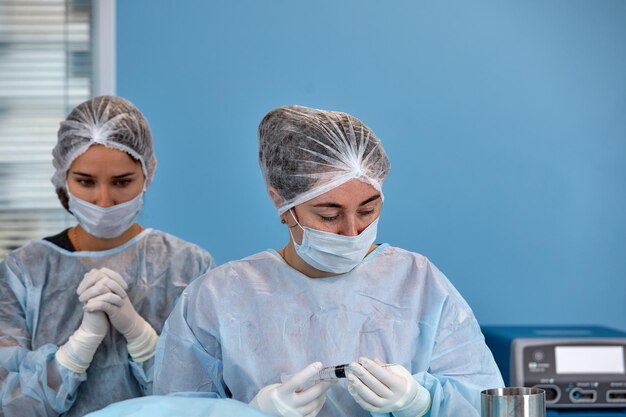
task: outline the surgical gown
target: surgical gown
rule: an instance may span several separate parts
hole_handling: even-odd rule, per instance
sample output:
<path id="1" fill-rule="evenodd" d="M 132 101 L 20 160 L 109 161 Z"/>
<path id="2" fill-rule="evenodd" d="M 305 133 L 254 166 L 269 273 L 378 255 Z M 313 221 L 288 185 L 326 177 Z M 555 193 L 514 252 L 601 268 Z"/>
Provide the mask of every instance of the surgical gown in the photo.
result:
<path id="1" fill-rule="evenodd" d="M 85 373 L 75 373 L 56 363 L 55 354 L 81 324 L 83 312 L 76 290 L 85 273 L 94 268 L 107 267 L 118 272 L 128 283 L 128 295 L 138 313 L 160 334 L 164 322 L 180 294 L 188 283 L 215 265 L 207 251 L 163 232 L 147 229 L 122 246 L 103 252 L 69 252 L 47 241 L 35 241 L 8 254 L 0 266 L 0 371 L 2 416 L 80 416 L 114 402 L 151 393 L 154 358 L 142 363 L 133 362 L 127 351 L 124 336 L 111 328 L 98 348 L 91 364 Z M 58 389 L 51 389 L 46 382 L 48 365 L 58 367 L 62 381 Z"/>
<path id="2" fill-rule="evenodd" d="M 205 391 L 249 403 L 262 387 L 274 383 L 316 361 L 328 366 L 348 363 L 364 356 L 404 366 L 431 394 L 432 404 L 428 416 L 480 416 L 480 390 L 503 386 L 503 381 L 471 309 L 443 274 L 424 256 L 386 245 L 380 246 L 351 272 L 331 278 L 309 278 L 291 267 L 273 250 L 262 252 L 242 260 L 228 263 L 209 272 L 191 284 L 184 292 L 165 325 L 156 351 L 154 393 L 161 394 L 182 391 Z M 343 380 L 329 389 L 326 401 L 318 416 L 369 416 L 349 394 Z"/>

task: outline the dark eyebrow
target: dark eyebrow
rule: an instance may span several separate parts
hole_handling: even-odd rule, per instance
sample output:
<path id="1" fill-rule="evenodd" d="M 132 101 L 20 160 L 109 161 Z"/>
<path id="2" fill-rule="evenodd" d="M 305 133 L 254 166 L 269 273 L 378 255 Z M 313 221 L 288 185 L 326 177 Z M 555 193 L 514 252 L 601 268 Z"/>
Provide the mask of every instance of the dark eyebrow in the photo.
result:
<path id="1" fill-rule="evenodd" d="M 382 196 L 379 194 L 377 194 L 363 201 L 360 205 L 361 206 L 365 205 L 380 198 Z"/>
<path id="2" fill-rule="evenodd" d="M 322 207 L 327 208 L 343 208 L 343 206 L 339 204 L 335 203 L 321 203 L 313 206 L 313 207 L 320 208 Z M 380 198 L 381 196 L 380 194 L 376 194 L 360 203 L 359 206 L 363 206 L 367 204 Z"/>
<path id="3" fill-rule="evenodd" d="M 72 171 L 71 174 L 86 177 L 92 177 L 92 175 L 90 174 L 76 171 Z"/>
<path id="4" fill-rule="evenodd" d="M 137 174 L 136 172 L 129 172 L 118 175 L 111 177 L 116 180 L 120 179 L 124 179 L 124 178 L 133 176 Z M 72 171 L 71 174 L 80 176 L 92 178 L 94 176 L 93 175 L 86 173 L 76 171 Z"/>
<path id="5" fill-rule="evenodd" d="M 339 204 L 335 203 L 321 203 L 313 206 L 313 207 L 320 208 L 324 207 L 327 208 L 343 208 L 343 206 Z"/>
<path id="6" fill-rule="evenodd" d="M 122 179 L 124 178 L 133 176 L 137 174 L 136 172 L 130 172 L 122 174 L 114 176 L 112 177 L 115 179 Z"/>

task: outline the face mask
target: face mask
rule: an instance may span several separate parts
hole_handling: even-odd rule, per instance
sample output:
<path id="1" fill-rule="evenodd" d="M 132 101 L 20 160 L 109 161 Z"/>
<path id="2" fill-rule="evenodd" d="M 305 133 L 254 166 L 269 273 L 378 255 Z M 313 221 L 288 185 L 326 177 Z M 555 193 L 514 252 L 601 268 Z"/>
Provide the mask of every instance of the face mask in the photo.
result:
<path id="1" fill-rule="evenodd" d="M 293 238 L 294 246 L 297 253 L 306 263 L 319 270 L 327 272 L 340 274 L 348 272 L 355 268 L 366 256 L 376 238 L 377 230 L 378 218 L 375 220 L 357 236 L 346 236 L 301 226 L 291 211 L 292 216 L 298 225 L 303 231 L 302 244 L 297 244 Z"/>
<path id="2" fill-rule="evenodd" d="M 138 196 L 127 202 L 104 208 L 90 203 L 73 196 L 68 189 L 69 203 L 69 209 L 76 218 L 83 229 L 84 229 L 92 235 L 99 238 L 114 238 L 119 236 L 134 224 L 140 212 L 143 205 L 143 190 Z"/>

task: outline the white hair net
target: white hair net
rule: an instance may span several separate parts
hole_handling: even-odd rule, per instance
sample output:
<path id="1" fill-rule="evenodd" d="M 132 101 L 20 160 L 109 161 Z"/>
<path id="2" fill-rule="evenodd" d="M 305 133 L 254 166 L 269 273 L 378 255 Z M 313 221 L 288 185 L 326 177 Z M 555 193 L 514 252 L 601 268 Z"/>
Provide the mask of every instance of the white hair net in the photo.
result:
<path id="1" fill-rule="evenodd" d="M 58 141 L 53 151 L 53 164 L 55 172 L 52 178 L 52 182 L 60 196 L 65 192 L 66 174 L 73 161 L 92 145 L 99 144 L 126 152 L 141 163 L 142 169 L 146 179 L 146 188 L 151 181 L 156 164 L 150 128 L 147 121 L 141 112 L 130 102 L 124 98 L 112 96 L 99 96 L 84 102 L 77 106 L 60 125 L 58 133 Z"/>
<path id="2" fill-rule="evenodd" d="M 285 106 L 274 110 L 267 114 L 259 125 L 259 161 L 267 187 L 275 192 L 274 202 L 280 214 L 297 205 L 312 199 L 353 179 L 357 179 L 371 185 L 382 194 L 382 185 L 390 169 L 390 163 L 380 141 L 372 131 L 360 120 L 346 113 L 321 110 L 300 106 Z"/>

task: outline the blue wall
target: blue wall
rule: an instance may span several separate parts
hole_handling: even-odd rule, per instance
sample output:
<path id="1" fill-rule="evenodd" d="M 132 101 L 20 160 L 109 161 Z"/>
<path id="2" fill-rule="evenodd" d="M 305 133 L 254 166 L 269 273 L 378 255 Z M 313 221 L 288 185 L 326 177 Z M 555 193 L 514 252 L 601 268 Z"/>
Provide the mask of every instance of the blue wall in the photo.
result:
<path id="1" fill-rule="evenodd" d="M 464 295 L 483 324 L 598 323 L 626 329 L 626 1 L 439 1 L 321 0 L 222 0 L 206 1 L 134 0 L 117 2 L 118 93 L 134 101 L 144 112 L 153 126 L 159 164 L 154 185 L 149 189 L 143 223 L 175 234 L 209 249 L 220 263 L 287 243 L 288 236 L 266 194 L 257 161 L 256 128 L 264 113 L 282 104 L 297 104 L 346 111 L 364 120 L 383 140 L 392 162 L 392 172 L 385 186 L 385 202 L 378 240 L 425 254 L 438 265 Z"/>

